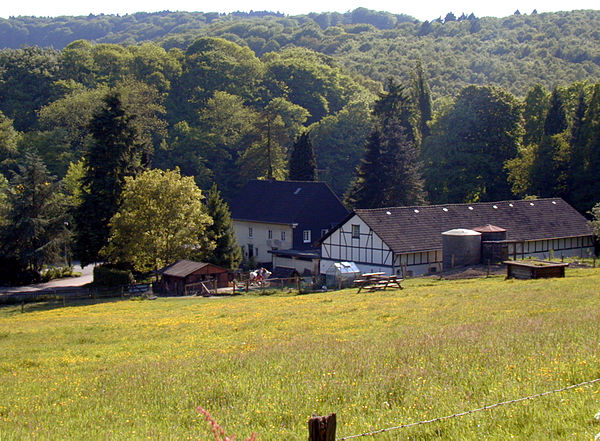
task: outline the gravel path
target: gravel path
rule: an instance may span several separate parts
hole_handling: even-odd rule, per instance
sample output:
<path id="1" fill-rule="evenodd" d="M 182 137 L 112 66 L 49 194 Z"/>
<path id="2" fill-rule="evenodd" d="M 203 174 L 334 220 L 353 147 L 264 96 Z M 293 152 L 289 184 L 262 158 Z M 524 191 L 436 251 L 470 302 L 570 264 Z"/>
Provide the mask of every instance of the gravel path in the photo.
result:
<path id="1" fill-rule="evenodd" d="M 92 282 L 93 278 L 93 265 L 89 265 L 83 268 L 78 264 L 73 264 L 73 271 L 76 272 L 81 273 L 81 276 L 54 280 L 49 282 L 15 287 L 0 287 L 0 293 L 5 293 L 26 292 L 44 290 L 44 289 L 60 287 L 70 287 L 81 286 Z"/>

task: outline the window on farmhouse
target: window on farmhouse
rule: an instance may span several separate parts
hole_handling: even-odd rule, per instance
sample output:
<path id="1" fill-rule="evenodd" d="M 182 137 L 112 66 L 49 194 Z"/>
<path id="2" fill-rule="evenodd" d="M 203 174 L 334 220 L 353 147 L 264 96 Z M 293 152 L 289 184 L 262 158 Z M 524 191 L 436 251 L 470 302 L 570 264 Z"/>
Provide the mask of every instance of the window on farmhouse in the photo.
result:
<path id="1" fill-rule="evenodd" d="M 284 241 L 286 240 L 286 233 L 285 231 L 281 231 L 281 240 Z"/>
<path id="2" fill-rule="evenodd" d="M 360 225 L 352 225 L 352 238 L 355 239 L 359 239 L 360 237 Z"/>
<path id="3" fill-rule="evenodd" d="M 253 237 L 253 229 L 254 228 L 250 227 L 248 229 L 248 237 Z"/>
<path id="4" fill-rule="evenodd" d="M 273 232 L 272 230 L 268 230 L 268 239 L 272 239 L 273 237 Z"/>
<path id="5" fill-rule="evenodd" d="M 311 230 L 304 230 L 303 233 L 303 242 L 305 243 L 309 243 L 311 240 Z"/>

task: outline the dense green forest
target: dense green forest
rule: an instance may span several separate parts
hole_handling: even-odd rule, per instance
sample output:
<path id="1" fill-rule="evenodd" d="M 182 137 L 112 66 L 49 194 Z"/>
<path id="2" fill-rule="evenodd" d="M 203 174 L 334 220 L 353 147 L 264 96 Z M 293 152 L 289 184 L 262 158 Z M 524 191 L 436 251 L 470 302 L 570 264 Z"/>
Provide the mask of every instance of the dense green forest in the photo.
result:
<path id="1" fill-rule="evenodd" d="M 131 268 L 156 268 L 172 250 L 157 251 L 170 231 L 177 205 L 139 203 L 158 199 L 161 192 L 177 194 L 176 184 L 196 195 L 195 201 L 180 201 L 180 207 L 195 205 L 198 226 L 193 243 L 182 233 L 179 250 L 187 256 L 237 266 L 240 251 L 233 244 L 228 214 L 221 199 L 229 200 L 249 179 L 319 179 L 327 182 L 350 208 L 498 200 L 519 197 L 562 197 L 586 215 L 600 199 L 600 48 L 597 28 L 600 12 L 514 15 L 503 20 L 449 15 L 431 23 L 360 8 L 348 14 L 312 14 L 298 18 L 266 13 L 222 15 L 170 13 L 54 19 L 15 18 L 3 22 L 1 26 L 32 26 L 27 35 L 42 35 L 33 24 L 42 23 L 60 35 L 85 23 L 110 23 L 94 40 L 63 41 L 62 49 L 33 46 L 0 50 L 0 265 L 9 278 L 17 274 L 24 280 L 38 279 L 43 265 L 61 255 L 65 261 L 72 253 L 84 263 L 104 260 Z M 164 228 L 138 250 L 139 257 L 121 256 L 122 246 L 113 244 L 136 235 L 134 218 L 158 219 L 149 223 Z M 192 28 L 166 31 L 165 18 L 194 17 Z M 123 24 L 154 19 L 157 33 L 142 38 L 142 28 Z M 210 196 L 204 209 L 200 189 Z M 97 42 L 109 37 L 121 43 Z"/>
<path id="2" fill-rule="evenodd" d="M 380 83 L 390 76 L 407 81 L 414 63 L 420 59 L 429 75 L 433 98 L 454 94 L 468 84 L 496 85 L 522 97 L 533 82 L 549 87 L 600 76 L 600 11 L 586 10 L 568 12 L 517 14 L 502 18 L 447 15 L 436 20 L 421 22 L 410 17 L 360 8 L 344 14 L 327 13 L 290 16 L 266 12 L 224 14 L 177 12 L 139 13 L 124 16 L 102 15 L 97 16 L 44 18 L 16 17 L 0 20 L 0 47 L 15 48 L 33 45 L 61 49 L 74 40 L 83 39 L 99 43 L 116 43 L 130 46 L 151 40 L 167 50 L 174 48 L 184 49 L 201 36 L 217 36 L 249 48 L 259 57 L 268 52 L 277 52 L 288 47 L 302 47 L 332 56 L 343 66 Z"/>

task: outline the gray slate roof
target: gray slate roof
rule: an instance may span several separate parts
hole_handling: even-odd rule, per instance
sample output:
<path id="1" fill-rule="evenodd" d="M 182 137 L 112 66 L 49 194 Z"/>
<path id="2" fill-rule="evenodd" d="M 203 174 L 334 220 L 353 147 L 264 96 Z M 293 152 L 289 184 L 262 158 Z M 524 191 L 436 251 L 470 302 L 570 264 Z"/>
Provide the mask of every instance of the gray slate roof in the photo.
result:
<path id="1" fill-rule="evenodd" d="M 373 209 L 358 209 L 354 212 L 396 253 L 401 253 L 442 249 L 442 232 L 457 228 L 472 229 L 483 225 L 490 224 L 507 230 L 507 240 L 536 240 L 583 236 L 587 236 L 592 234 L 585 218 L 561 198 L 547 198 L 547 199 L 506 201 L 464 204 L 454 204 Z"/>
<path id="2" fill-rule="evenodd" d="M 311 221 L 325 218 L 333 220 L 334 225 L 349 213 L 327 184 L 323 182 L 297 181 L 253 180 L 247 183 L 230 204 L 233 219 L 240 220 L 288 224 Z"/>

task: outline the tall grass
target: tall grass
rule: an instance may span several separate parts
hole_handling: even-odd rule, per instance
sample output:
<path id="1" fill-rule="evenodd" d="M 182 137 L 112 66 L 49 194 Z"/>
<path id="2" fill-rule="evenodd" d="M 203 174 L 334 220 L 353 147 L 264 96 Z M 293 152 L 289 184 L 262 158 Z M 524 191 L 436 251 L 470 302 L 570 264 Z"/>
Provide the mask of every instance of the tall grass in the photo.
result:
<path id="1" fill-rule="evenodd" d="M 338 437 L 448 414 L 600 377 L 600 269 L 568 270 L 566 279 L 522 281 L 494 277 L 480 280 L 445 281 L 418 279 L 407 282 L 405 290 L 356 294 L 356 289 L 300 296 L 245 296 L 211 299 L 162 299 L 140 302 L 124 301 L 58 308 L 30 308 L 22 315 L 18 307 L 0 308 L 0 439 L 209 440 L 212 432 L 196 411 L 197 405 L 207 409 L 222 426 L 244 438 L 257 431 L 259 440 L 305 440 L 309 415 L 338 413 Z M 379 435 L 374 440 L 420 440 L 593 439 L 600 425 L 593 417 L 598 411 L 600 388 L 596 385 L 439 423 Z"/>

